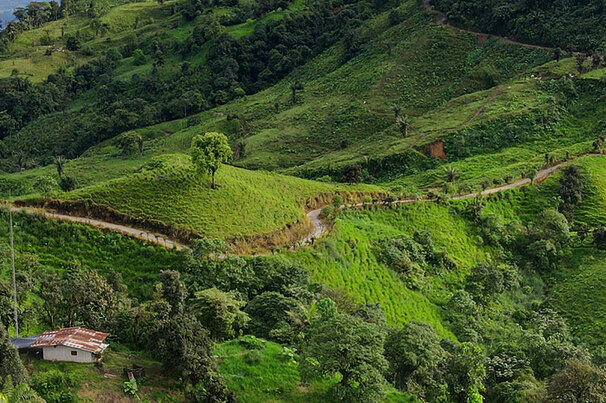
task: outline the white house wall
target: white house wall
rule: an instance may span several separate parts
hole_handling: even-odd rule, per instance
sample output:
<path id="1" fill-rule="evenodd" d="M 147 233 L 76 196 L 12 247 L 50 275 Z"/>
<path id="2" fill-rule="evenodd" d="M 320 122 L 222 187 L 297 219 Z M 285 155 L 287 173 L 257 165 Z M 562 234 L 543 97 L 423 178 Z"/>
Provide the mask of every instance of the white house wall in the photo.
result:
<path id="1" fill-rule="evenodd" d="M 63 346 L 56 346 L 52 347 L 43 347 L 43 359 L 50 361 L 66 361 L 70 362 L 91 363 L 96 361 L 96 357 L 90 352 Z M 72 355 L 72 351 L 76 351 L 76 355 Z"/>

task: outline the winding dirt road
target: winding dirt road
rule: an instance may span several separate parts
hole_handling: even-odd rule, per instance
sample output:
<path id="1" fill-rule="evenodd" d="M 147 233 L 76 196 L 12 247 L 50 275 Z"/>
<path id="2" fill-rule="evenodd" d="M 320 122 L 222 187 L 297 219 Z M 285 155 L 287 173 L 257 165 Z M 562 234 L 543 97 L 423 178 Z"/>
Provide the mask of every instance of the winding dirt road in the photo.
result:
<path id="1" fill-rule="evenodd" d="M 61 214 L 46 210 L 24 207 L 17 207 L 11 206 L 11 211 L 42 216 L 48 219 L 66 221 L 90 226 L 119 233 L 151 243 L 171 249 L 183 250 L 189 247 L 165 236 L 140 229 L 90 218 Z M 312 224 L 312 231 L 304 238 L 296 244 L 290 247 L 295 248 L 312 244 L 318 239 L 324 236 L 329 230 L 329 226 L 320 218 L 322 207 L 308 212 L 307 217 Z M 451 200 L 461 200 L 470 199 L 480 195 L 487 195 L 524 186 L 530 183 L 530 179 L 526 178 L 503 185 L 477 192 L 451 197 Z M 536 182 L 544 180 L 569 161 L 565 161 L 539 171 L 535 177 Z M 433 202 L 429 199 L 408 199 L 397 200 L 393 202 L 380 202 L 379 205 L 404 204 L 409 204 L 417 202 Z M 372 203 L 343 204 L 341 208 L 357 208 L 374 204 Z"/>

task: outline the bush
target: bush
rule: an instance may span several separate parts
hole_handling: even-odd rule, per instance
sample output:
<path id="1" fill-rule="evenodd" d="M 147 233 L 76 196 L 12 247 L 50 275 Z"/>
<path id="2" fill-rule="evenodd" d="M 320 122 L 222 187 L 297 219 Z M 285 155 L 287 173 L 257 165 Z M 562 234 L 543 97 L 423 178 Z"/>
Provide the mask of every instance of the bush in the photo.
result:
<path id="1" fill-rule="evenodd" d="M 260 363 L 263 357 L 262 353 L 258 350 L 251 350 L 244 353 L 243 358 L 244 362 L 249 365 L 255 365 Z"/>
<path id="2" fill-rule="evenodd" d="M 67 192 L 71 191 L 75 189 L 77 185 L 77 183 L 76 179 L 68 175 L 62 175 L 60 179 L 59 185 L 63 191 Z"/>
<path id="3" fill-rule="evenodd" d="M 75 385 L 73 377 L 69 374 L 54 369 L 37 374 L 33 379 L 33 389 L 40 394 L 40 396 L 50 403 L 66 403 L 75 401 L 75 397 L 69 389 Z"/>
<path id="4" fill-rule="evenodd" d="M 335 209 L 336 208 L 332 205 L 328 205 L 321 209 L 320 217 L 323 218 L 330 219 L 334 217 Z"/>
<path id="5" fill-rule="evenodd" d="M 238 339 L 238 343 L 246 348 L 250 350 L 261 350 L 265 348 L 265 341 L 256 337 L 252 335 L 247 335 Z"/>

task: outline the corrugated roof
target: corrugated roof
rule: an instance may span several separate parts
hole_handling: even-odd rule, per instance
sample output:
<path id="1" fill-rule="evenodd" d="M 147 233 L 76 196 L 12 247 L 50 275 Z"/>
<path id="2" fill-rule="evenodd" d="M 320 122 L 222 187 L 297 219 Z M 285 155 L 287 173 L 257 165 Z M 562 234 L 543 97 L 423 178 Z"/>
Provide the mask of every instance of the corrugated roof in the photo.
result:
<path id="1" fill-rule="evenodd" d="M 100 353 L 108 346 L 102 342 L 108 337 L 107 333 L 100 332 L 80 327 L 73 327 L 49 331 L 44 332 L 29 348 L 39 348 L 55 346 L 63 346 L 78 349 L 95 353 Z"/>
<path id="2" fill-rule="evenodd" d="M 30 348 L 31 345 L 35 342 L 36 342 L 39 337 L 39 335 L 35 335 L 37 336 L 33 336 L 18 338 L 10 338 L 11 343 L 17 348 L 20 349 L 25 349 Z"/>

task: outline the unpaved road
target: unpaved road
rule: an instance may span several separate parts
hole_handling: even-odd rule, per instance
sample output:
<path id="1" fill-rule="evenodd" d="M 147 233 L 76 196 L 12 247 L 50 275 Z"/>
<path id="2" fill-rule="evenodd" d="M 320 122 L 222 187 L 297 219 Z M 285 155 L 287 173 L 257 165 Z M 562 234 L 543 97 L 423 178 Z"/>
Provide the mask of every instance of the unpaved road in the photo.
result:
<path id="1" fill-rule="evenodd" d="M 127 226 L 89 218 L 56 213 L 41 209 L 22 207 L 16 207 L 12 206 L 11 209 L 14 212 L 24 212 L 28 214 L 40 215 L 49 219 L 65 221 L 82 224 L 105 230 L 121 233 L 144 241 L 162 246 L 171 249 L 183 250 L 188 247 L 176 241 L 172 240 L 167 237 L 149 232 L 139 229 Z"/>
<path id="2" fill-rule="evenodd" d="M 450 197 L 451 200 L 460 200 L 471 199 L 481 195 L 486 195 L 521 187 L 530 183 L 531 179 L 525 178 L 513 182 L 484 190 L 484 191 Z M 301 241 L 300 245 L 306 245 L 311 243 L 312 239 L 317 239 L 321 237 L 328 231 L 328 227 L 320 218 L 321 208 L 306 213 L 312 223 L 314 228 L 310 235 Z M 565 161 L 541 170 L 537 172 L 534 181 L 537 182 L 544 180 L 569 161 Z M 402 199 L 389 203 L 381 201 L 380 205 L 399 204 L 411 204 L 417 202 L 431 202 L 434 200 L 426 199 Z M 355 204 L 342 205 L 341 208 L 354 208 L 363 207 L 367 205 L 371 205 L 374 203 L 359 203 Z"/>
<path id="3" fill-rule="evenodd" d="M 171 249 L 175 248 L 179 250 L 187 249 L 187 246 L 160 234 L 153 233 L 140 229 L 90 218 L 61 214 L 45 210 L 25 207 L 11 207 L 11 211 L 40 215 L 49 219 L 65 221 L 87 225 L 97 228 L 117 232 L 148 242 Z M 316 240 L 325 235 L 329 229 L 328 225 L 320 218 L 322 207 L 308 212 L 307 216 L 313 227 L 311 232 L 304 238 L 295 245 L 292 245 L 293 248 L 311 244 Z M 477 192 L 461 195 L 451 197 L 451 200 L 459 200 L 470 199 L 480 195 L 487 195 L 511 189 L 518 188 L 530 183 L 530 179 L 526 178 L 503 185 Z M 566 163 L 571 161 L 565 161 L 539 171 L 535 177 L 535 181 L 541 181 L 545 179 Z M 425 199 L 401 199 L 390 203 L 380 202 L 381 205 L 397 204 L 409 204 L 417 202 L 430 202 L 433 200 Z M 354 204 L 341 205 L 341 208 L 360 208 L 374 203 L 358 203 Z"/>

